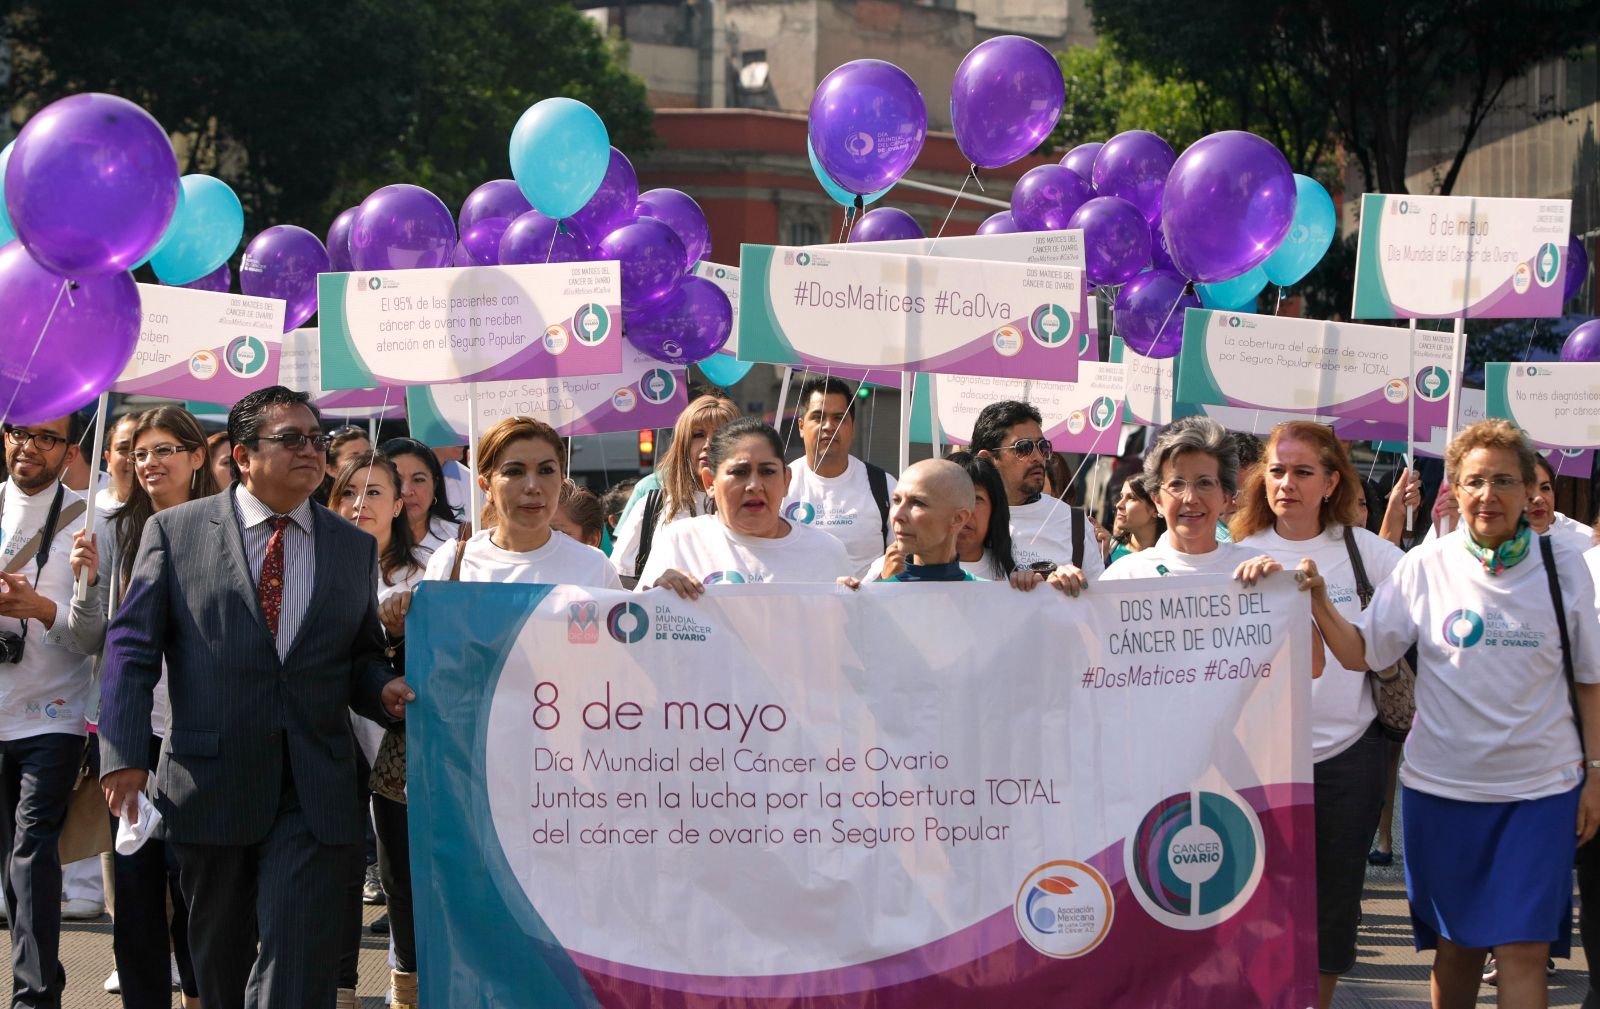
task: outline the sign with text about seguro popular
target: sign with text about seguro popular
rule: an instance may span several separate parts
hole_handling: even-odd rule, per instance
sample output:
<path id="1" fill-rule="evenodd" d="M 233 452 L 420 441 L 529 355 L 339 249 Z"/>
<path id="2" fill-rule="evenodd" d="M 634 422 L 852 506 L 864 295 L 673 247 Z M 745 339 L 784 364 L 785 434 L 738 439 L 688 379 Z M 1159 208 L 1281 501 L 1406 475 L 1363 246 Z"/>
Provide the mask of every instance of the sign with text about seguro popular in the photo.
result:
<path id="1" fill-rule="evenodd" d="M 619 266 L 614 262 L 570 263 L 324 274 L 319 277 L 319 315 L 323 388 L 342 389 L 615 373 L 621 368 L 622 349 Z"/>
<path id="2" fill-rule="evenodd" d="M 1183 402 L 1337 417 L 1349 421 L 1376 421 L 1399 426 L 1402 438 L 1408 411 L 1407 401 L 1415 389 L 1418 433 L 1446 423 L 1452 359 L 1452 334 L 1418 331 L 1415 335 L 1415 377 L 1407 381 L 1412 361 L 1407 349 L 1408 331 L 1397 328 L 1198 309 L 1187 309 L 1177 377 L 1177 400 Z"/>
<path id="3" fill-rule="evenodd" d="M 740 359 L 821 370 L 838 367 L 1076 381 L 1081 317 L 1082 271 L 1076 268 L 836 250 L 744 245 L 741 257 Z"/>
<path id="4" fill-rule="evenodd" d="M 1118 583 L 1068 601 L 999 584 L 869 585 L 854 594 L 829 585 L 715 585 L 693 603 L 660 591 L 633 594 L 564 586 L 425 584 L 412 608 L 407 645 L 419 660 L 418 701 L 408 713 L 413 839 L 419 877 L 434 881 L 416 900 L 424 1002 L 435 1005 L 792 1007 L 1054 1005 L 1069 990 L 1076 1005 L 1303 1008 L 1315 990 L 1308 601 L 1286 573 L 1249 588 L 1219 576 Z"/>
<path id="5" fill-rule="evenodd" d="M 1561 316 L 1571 211 L 1571 200 L 1365 194 L 1362 198 L 1352 318 L 1528 318 Z"/>
<path id="6" fill-rule="evenodd" d="M 1079 364 L 1079 381 L 1069 383 L 993 378 L 943 374 L 931 376 L 935 389 L 940 426 L 948 440 L 958 445 L 969 444 L 976 417 L 985 407 L 1000 400 L 1020 400 L 1036 406 L 1043 419 L 1043 432 L 1058 452 L 1116 455 L 1120 446 L 1124 384 L 1123 365 L 1085 361 Z"/>
<path id="7" fill-rule="evenodd" d="M 395 418 L 404 417 L 405 387 L 391 386 L 367 389 L 326 390 L 321 387 L 320 333 L 316 327 L 304 327 L 284 334 L 280 383 L 291 389 L 308 393 L 320 412 L 348 419 L 377 417 Z"/>
<path id="8" fill-rule="evenodd" d="M 1486 416 L 1509 420 L 1523 430 L 1538 447 L 1562 449 L 1600 449 L 1600 363 L 1582 362 L 1540 363 L 1488 363 L 1485 368 Z"/>
<path id="9" fill-rule="evenodd" d="M 413 436 L 432 446 L 468 443 L 468 412 L 475 395 L 480 433 L 506 417 L 527 416 L 549 423 L 562 437 L 672 427 L 679 412 L 687 405 L 685 370 L 670 367 L 633 348 L 625 346 L 623 371 L 618 375 L 582 376 L 480 383 L 421 386 L 410 387 L 406 392 L 407 413 Z"/>
<path id="10" fill-rule="evenodd" d="M 278 382 L 283 335 L 284 301 L 166 286 L 139 284 L 142 322 L 135 352 L 111 391 L 232 404 L 248 392 Z"/>

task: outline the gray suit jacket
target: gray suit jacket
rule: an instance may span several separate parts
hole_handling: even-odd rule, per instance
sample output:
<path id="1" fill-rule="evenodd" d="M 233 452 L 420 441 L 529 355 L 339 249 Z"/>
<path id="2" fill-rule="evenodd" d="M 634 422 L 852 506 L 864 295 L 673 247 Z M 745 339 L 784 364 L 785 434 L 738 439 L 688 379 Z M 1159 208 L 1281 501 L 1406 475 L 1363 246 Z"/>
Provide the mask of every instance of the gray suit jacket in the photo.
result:
<path id="1" fill-rule="evenodd" d="M 153 690 L 166 660 L 172 716 L 156 773 L 157 803 L 168 838 L 191 844 L 246 845 L 263 840 L 277 816 L 286 758 L 311 832 L 323 844 L 356 844 L 364 835 L 357 795 L 355 752 L 347 708 L 387 725 L 391 720 L 381 709 L 381 687 L 395 674 L 385 659 L 375 591 L 375 541 L 353 525 L 314 505 L 315 580 L 306 618 L 282 662 L 261 613 L 230 491 L 161 512 L 148 520 L 125 597 L 108 630 L 99 729 L 103 773 L 147 766 Z"/>

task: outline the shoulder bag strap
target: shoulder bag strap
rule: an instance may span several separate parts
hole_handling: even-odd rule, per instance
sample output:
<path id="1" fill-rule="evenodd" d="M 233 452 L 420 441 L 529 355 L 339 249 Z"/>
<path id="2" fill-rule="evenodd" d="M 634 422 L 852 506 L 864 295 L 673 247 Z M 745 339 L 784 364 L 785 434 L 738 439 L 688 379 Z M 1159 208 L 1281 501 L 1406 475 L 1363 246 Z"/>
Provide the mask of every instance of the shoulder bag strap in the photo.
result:
<path id="1" fill-rule="evenodd" d="M 1374 588 L 1365 570 L 1364 563 L 1356 541 L 1353 529 L 1347 525 L 1343 531 L 1343 539 L 1351 562 L 1357 585 L 1357 592 L 1363 610 L 1369 605 L 1374 594 Z"/>
<path id="2" fill-rule="evenodd" d="M 1068 505 L 1071 518 L 1072 554 L 1072 563 L 1074 567 L 1082 568 L 1084 553 L 1085 513 L 1083 509 Z"/>
<path id="3" fill-rule="evenodd" d="M 1581 739 L 1582 733 L 1582 721 L 1577 708 L 1575 671 L 1571 655 L 1569 632 L 1552 544 L 1548 536 L 1537 536 L 1541 555 L 1546 571 L 1549 591 L 1554 607 L 1558 625 L 1564 675 L 1568 685 L 1575 718 L 1577 718 Z"/>
<path id="4" fill-rule="evenodd" d="M 63 488 L 58 483 L 56 494 L 44 525 L 23 546 L 5 567 L 7 573 L 16 573 L 37 557 L 36 572 L 41 571 L 47 562 L 56 530 L 63 522 L 70 524 L 87 509 L 83 500 L 76 501 L 65 509 L 60 508 L 65 494 Z"/>
<path id="5" fill-rule="evenodd" d="M 867 473 L 870 491 L 879 511 L 881 523 L 880 530 L 882 540 L 886 549 L 889 543 L 889 519 L 890 505 L 886 471 L 863 460 Z"/>
<path id="6" fill-rule="evenodd" d="M 654 489 L 648 492 L 642 507 L 642 521 L 634 571 L 636 580 L 641 575 L 652 548 L 655 529 L 662 509 L 663 491 L 659 489 Z"/>
<path id="7" fill-rule="evenodd" d="M 462 523 L 458 534 L 455 555 L 449 580 L 453 582 L 459 582 L 464 555 L 467 542 L 471 534 L 470 527 L 467 523 Z"/>

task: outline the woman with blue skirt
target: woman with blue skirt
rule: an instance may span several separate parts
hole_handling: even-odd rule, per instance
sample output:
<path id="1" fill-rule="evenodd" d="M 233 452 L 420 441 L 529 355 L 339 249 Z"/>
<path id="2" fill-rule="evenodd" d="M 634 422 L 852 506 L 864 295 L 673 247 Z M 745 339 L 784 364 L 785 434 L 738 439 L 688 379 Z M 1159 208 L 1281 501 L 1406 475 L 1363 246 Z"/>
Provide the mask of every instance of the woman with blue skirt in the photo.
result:
<path id="1" fill-rule="evenodd" d="M 1575 846 L 1593 836 L 1600 821 L 1600 629 L 1596 623 L 1595 586 L 1581 555 L 1563 541 L 1535 535 L 1525 516 L 1537 479 L 1534 450 L 1520 431 L 1503 420 L 1488 420 L 1463 429 L 1446 451 L 1446 474 L 1463 520 L 1456 530 L 1407 553 L 1354 622 L 1337 613 L 1314 562 L 1302 561 L 1303 587 L 1312 592 L 1313 614 L 1330 650 L 1347 669 L 1386 669 L 1417 645 L 1416 713 L 1400 774 L 1407 884 L 1416 948 L 1436 950 L 1432 979 L 1433 1009 L 1475 1007 L 1483 963 L 1492 950 L 1499 967 L 1499 1006 L 1538 1009 L 1547 1006 L 1546 960 L 1570 950 L 1572 874 Z M 1580 740 L 1580 721 L 1589 726 L 1586 751 Z"/>

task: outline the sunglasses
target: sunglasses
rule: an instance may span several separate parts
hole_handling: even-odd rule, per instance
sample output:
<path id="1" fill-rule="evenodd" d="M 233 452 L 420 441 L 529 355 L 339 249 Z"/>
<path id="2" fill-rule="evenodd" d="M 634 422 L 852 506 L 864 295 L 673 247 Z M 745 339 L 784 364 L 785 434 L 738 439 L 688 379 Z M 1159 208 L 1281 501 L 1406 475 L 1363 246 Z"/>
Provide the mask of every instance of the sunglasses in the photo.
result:
<path id="1" fill-rule="evenodd" d="M 1047 460 L 1053 456 L 1053 446 L 1050 440 L 1043 438 L 1036 439 L 1024 438 L 1015 441 L 1009 445 L 1000 447 L 1000 451 L 1008 451 L 1019 457 L 1027 457 L 1037 451 L 1043 459 Z"/>

